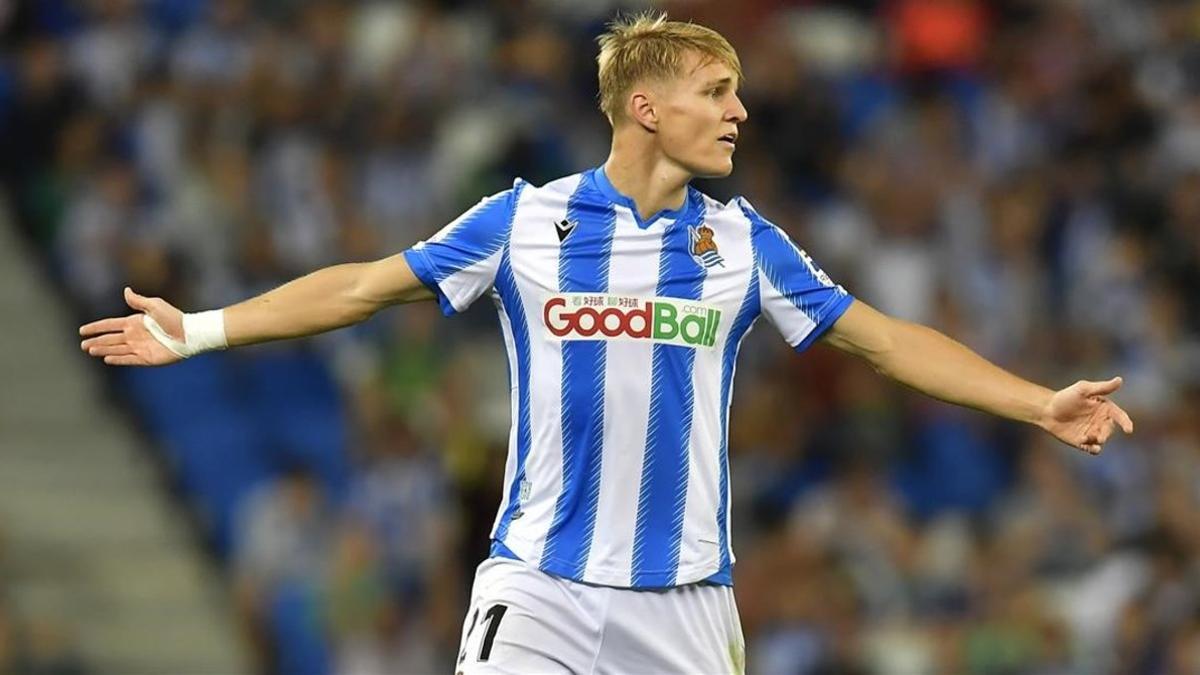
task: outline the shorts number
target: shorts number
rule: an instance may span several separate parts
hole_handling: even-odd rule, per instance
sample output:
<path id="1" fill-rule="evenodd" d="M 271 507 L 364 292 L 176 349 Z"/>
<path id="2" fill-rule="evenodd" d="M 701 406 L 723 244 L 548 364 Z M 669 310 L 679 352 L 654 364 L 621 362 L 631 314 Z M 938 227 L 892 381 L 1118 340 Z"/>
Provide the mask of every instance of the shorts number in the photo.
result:
<path id="1" fill-rule="evenodd" d="M 481 644 L 478 661 L 485 662 L 489 659 L 496 633 L 503 618 L 507 610 L 507 606 L 502 604 L 497 604 L 492 607 L 486 612 L 484 621 L 487 625 L 485 631 Z"/>
<path id="2" fill-rule="evenodd" d="M 477 660 L 484 663 L 489 659 L 494 641 L 499 625 L 507 610 L 507 605 L 498 604 L 491 607 L 486 613 L 484 619 L 486 626 Z M 479 612 L 477 608 L 472 616 L 471 623 L 463 640 L 464 647 L 458 658 L 460 664 L 466 656 L 466 645 L 478 622 Z"/>

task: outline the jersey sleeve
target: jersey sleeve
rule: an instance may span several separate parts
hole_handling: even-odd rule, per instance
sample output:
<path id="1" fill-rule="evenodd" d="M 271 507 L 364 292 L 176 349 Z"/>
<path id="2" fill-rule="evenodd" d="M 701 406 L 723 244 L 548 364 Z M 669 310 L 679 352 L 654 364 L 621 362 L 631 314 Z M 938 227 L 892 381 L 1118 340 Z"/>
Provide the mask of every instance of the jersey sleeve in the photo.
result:
<path id="1" fill-rule="evenodd" d="M 751 223 L 752 244 L 758 277 L 759 301 L 762 312 L 796 351 L 801 352 L 823 335 L 851 305 L 853 298 L 844 288 L 836 284 L 814 262 L 782 229 L 763 218 L 743 199 L 738 198 L 744 213 Z"/>
<path id="2" fill-rule="evenodd" d="M 523 183 L 519 180 L 513 188 L 485 198 L 431 237 L 418 243 L 403 253 L 406 261 L 422 283 L 435 293 L 443 313 L 449 316 L 464 310 L 493 286 L 504 247 L 508 243 L 514 211 Z"/>

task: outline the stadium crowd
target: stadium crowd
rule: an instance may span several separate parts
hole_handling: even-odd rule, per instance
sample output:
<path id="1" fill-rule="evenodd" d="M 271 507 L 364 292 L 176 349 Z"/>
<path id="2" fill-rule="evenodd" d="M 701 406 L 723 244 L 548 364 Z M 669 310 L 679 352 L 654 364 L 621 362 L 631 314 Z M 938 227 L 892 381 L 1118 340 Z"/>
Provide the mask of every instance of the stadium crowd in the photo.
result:
<path id="1" fill-rule="evenodd" d="M 1123 374 L 1119 398 L 1138 430 L 1093 459 L 1036 431 L 918 397 L 824 346 L 796 358 L 769 326 L 752 333 L 741 358 L 731 426 L 736 586 L 752 673 L 1162 674 L 1200 672 L 1200 178 L 1200 3 L 1181 0 L 860 0 L 797 2 L 665 2 L 672 15 L 718 28 L 740 51 L 747 109 L 732 177 L 700 186 L 721 199 L 744 193 L 856 296 L 891 314 L 937 327 L 1008 369 L 1052 387 Z M 607 151 L 607 124 L 595 107 L 595 34 L 623 3 L 538 0 L 414 2 L 261 0 L 41 0 L 0 4 L 0 172 L 8 204 L 82 320 L 124 313 L 123 285 L 194 311 L 227 305 L 324 265 L 389 256 L 430 234 L 469 205 L 523 177 L 536 184 L 601 163 Z M 245 359 L 302 351 L 330 375 L 346 432 L 314 455 L 276 447 L 257 477 L 224 495 L 226 534 L 206 529 L 262 668 L 282 672 L 443 672 L 454 661 L 470 575 L 483 555 L 500 494 L 508 420 L 506 362 L 492 309 L 481 302 L 463 317 L 444 321 L 432 304 L 390 311 L 359 327 L 295 344 L 253 348 Z"/>

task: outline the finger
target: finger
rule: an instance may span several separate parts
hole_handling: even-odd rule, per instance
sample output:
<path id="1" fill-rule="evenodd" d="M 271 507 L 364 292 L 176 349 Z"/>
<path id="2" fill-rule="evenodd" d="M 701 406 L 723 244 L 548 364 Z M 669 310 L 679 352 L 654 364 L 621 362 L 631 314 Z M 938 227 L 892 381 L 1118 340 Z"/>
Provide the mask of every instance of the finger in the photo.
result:
<path id="1" fill-rule="evenodd" d="M 132 355 L 114 355 L 104 357 L 104 363 L 108 365 L 134 366 L 139 365 L 144 365 L 140 357 Z"/>
<path id="2" fill-rule="evenodd" d="M 1080 446 L 1080 448 L 1092 455 L 1096 455 L 1100 454 L 1102 447 L 1099 443 L 1085 443 Z"/>
<path id="3" fill-rule="evenodd" d="M 1110 438 L 1115 428 L 1113 422 L 1110 420 L 1104 423 L 1101 428 L 1098 435 L 1097 441 L 1101 446 Z"/>
<path id="4" fill-rule="evenodd" d="M 126 336 L 122 333 L 109 333 L 98 336 L 89 338 L 81 342 L 81 348 L 86 351 L 93 346 L 123 344 L 126 340 Z"/>
<path id="5" fill-rule="evenodd" d="M 150 299 L 135 292 L 129 287 L 125 287 L 124 292 L 124 296 L 127 303 L 132 308 L 144 312 L 148 311 L 150 307 Z"/>
<path id="6" fill-rule="evenodd" d="M 96 356 L 117 356 L 135 354 L 135 350 L 128 344 L 118 344 L 120 345 L 102 346 L 94 346 L 88 349 L 89 355 Z"/>
<path id="7" fill-rule="evenodd" d="M 1111 401 L 1106 401 L 1110 417 L 1115 420 L 1122 430 L 1127 434 L 1132 434 L 1134 429 L 1134 425 L 1132 420 L 1128 414 L 1121 408 Z"/>
<path id="8" fill-rule="evenodd" d="M 1083 381 L 1083 393 L 1087 396 L 1102 396 L 1110 394 L 1118 390 L 1122 386 L 1123 380 L 1120 376 L 1118 376 L 1106 381 L 1100 382 Z"/>
<path id="9" fill-rule="evenodd" d="M 100 320 L 86 324 L 80 327 L 79 332 L 80 336 L 87 336 L 102 333 L 120 331 L 124 329 L 124 325 L 127 317 L 115 317 Z"/>

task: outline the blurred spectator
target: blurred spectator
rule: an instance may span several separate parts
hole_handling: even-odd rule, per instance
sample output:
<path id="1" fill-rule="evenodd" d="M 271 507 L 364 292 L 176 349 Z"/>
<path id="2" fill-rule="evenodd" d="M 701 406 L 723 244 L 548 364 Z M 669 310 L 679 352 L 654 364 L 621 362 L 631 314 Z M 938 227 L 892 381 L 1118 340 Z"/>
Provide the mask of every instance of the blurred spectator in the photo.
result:
<path id="1" fill-rule="evenodd" d="M 332 514 L 316 478 L 303 467 L 293 465 L 277 480 L 262 485 L 245 498 L 238 520 L 233 550 L 232 570 L 235 594 L 241 616 L 255 642 L 261 666 L 277 667 L 281 672 L 291 672 L 287 664 L 302 662 L 303 656 L 311 652 L 310 644 L 322 640 L 324 618 L 318 602 L 330 560 L 328 555 L 333 539 Z M 320 672 L 320 664 L 308 664 L 303 672 Z"/>
<path id="2" fill-rule="evenodd" d="M 460 542 L 458 517 L 443 459 L 421 447 L 400 418 L 393 415 L 387 418 L 369 441 L 370 453 L 359 481 L 351 490 L 352 497 L 348 509 L 353 522 L 350 532 L 361 529 L 362 538 L 373 548 L 381 573 L 382 595 L 392 600 L 391 632 L 383 635 L 398 635 L 410 643 L 428 645 L 431 653 L 446 657 L 456 649 L 461 608 L 466 596 L 457 590 L 461 573 L 454 561 Z"/>

